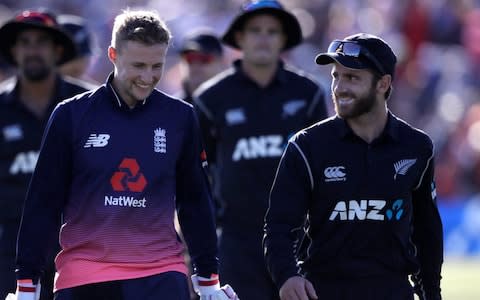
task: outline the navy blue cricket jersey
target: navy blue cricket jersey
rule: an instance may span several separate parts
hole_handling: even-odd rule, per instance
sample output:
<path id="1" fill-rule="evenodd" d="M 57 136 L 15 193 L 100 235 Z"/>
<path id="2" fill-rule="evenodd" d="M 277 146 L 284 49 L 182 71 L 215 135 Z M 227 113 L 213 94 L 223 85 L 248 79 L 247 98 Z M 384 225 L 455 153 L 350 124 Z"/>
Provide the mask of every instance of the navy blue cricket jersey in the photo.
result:
<path id="1" fill-rule="evenodd" d="M 54 288 L 61 289 L 91 283 L 143 277 L 169 271 L 187 272 L 183 255 L 184 248 L 174 228 L 174 213 L 177 206 L 180 223 L 194 263 L 199 273 L 208 276 L 212 273 L 217 273 L 216 238 L 210 191 L 204 166 L 206 162 L 195 114 L 191 105 L 154 90 L 150 96 L 131 110 L 116 94 L 111 84 L 112 74 L 106 84 L 95 90 L 77 96 L 61 103 L 52 114 L 45 133 L 38 161 L 28 193 L 18 243 L 18 278 L 36 278 L 41 271 L 48 252 L 57 239 L 59 227 L 61 223 L 60 237 L 61 251 L 56 258 L 57 277 Z"/>
<path id="2" fill-rule="evenodd" d="M 302 228 L 307 214 L 309 222 L 307 234 L 311 241 L 304 260 L 300 262 L 301 270 L 309 278 L 332 280 L 337 279 L 398 276 L 406 278 L 410 274 L 416 274 L 415 279 L 419 289 L 434 299 L 440 295 L 440 273 L 443 256 L 442 225 L 436 205 L 432 141 L 426 134 L 412 127 L 389 113 L 387 124 L 381 136 L 369 144 L 354 134 L 345 121 L 338 117 L 333 117 L 299 132 L 290 141 L 281 160 L 271 192 L 269 208 L 266 217 L 264 245 L 267 264 L 276 284 L 280 287 L 289 277 L 296 275 L 298 271 L 295 253 L 296 231 Z"/>

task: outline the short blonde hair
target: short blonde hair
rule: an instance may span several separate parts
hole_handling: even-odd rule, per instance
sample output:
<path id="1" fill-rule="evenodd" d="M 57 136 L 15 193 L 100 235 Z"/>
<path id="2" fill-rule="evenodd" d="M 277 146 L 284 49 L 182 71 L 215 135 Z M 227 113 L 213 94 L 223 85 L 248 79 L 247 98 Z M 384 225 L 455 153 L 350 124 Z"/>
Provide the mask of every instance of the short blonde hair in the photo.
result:
<path id="1" fill-rule="evenodd" d="M 116 16 L 112 32 L 111 46 L 115 48 L 119 51 L 126 41 L 135 41 L 147 45 L 162 44 L 166 44 L 168 45 L 171 38 L 171 33 L 164 22 L 155 11 L 140 11 L 142 10 L 135 11 L 127 9 L 120 14 Z"/>

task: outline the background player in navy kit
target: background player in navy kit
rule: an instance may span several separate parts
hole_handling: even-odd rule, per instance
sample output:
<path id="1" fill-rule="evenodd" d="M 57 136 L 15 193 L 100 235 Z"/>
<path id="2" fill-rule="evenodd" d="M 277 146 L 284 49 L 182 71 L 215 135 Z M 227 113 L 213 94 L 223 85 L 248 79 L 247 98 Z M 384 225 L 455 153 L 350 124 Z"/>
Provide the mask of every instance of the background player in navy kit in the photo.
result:
<path id="1" fill-rule="evenodd" d="M 208 181 L 203 167 L 205 158 L 202 151 L 200 134 L 192 106 L 154 89 L 162 75 L 171 34 L 156 13 L 142 11 L 126 11 L 115 18 L 108 56 L 114 67 L 105 84 L 95 90 L 78 95 L 59 104 L 51 115 L 42 143 L 37 165 L 28 190 L 17 244 L 17 296 L 23 299 L 34 299 L 37 280 L 47 259 L 46 253 L 57 238 L 61 222 L 60 238 L 61 250 L 56 259 L 55 300 L 87 299 L 190 299 L 183 255 L 183 245 L 175 232 L 173 219 L 176 206 L 181 227 L 197 273 L 192 279 L 202 299 L 236 299 L 233 289 L 226 287 L 220 288 L 217 275 L 216 236 Z"/>
<path id="2" fill-rule="evenodd" d="M 75 54 L 73 42 L 60 28 L 54 15 L 41 11 L 24 11 L 2 25 L 0 29 L 0 56 L 17 70 L 17 75 L 0 83 L 0 300 L 8 293 L 16 290 L 14 267 L 16 239 L 21 216 L 21 210 L 29 181 L 37 160 L 42 134 L 50 114 L 58 102 L 94 87 L 83 82 L 64 79 L 57 72 L 58 65 L 73 58 Z M 52 299 L 52 292 L 54 270 L 52 262 L 42 280 L 43 286 L 42 299 Z"/>
<path id="3" fill-rule="evenodd" d="M 180 50 L 180 69 L 182 76 L 182 90 L 178 97 L 190 103 L 193 103 L 193 92 L 204 82 L 225 69 L 226 65 L 223 48 L 220 40 L 215 33 L 208 29 L 199 28 L 186 35 Z"/>
<path id="4" fill-rule="evenodd" d="M 221 279 L 232 283 L 241 299 L 257 300 L 278 299 L 278 292 L 265 267 L 262 248 L 263 220 L 267 206 L 268 193 L 274 178 L 275 170 L 289 136 L 300 129 L 326 117 L 326 110 L 323 89 L 307 77 L 285 65 L 280 58 L 281 52 L 299 44 L 303 38 L 297 19 L 276 1 L 257 1 L 245 5 L 240 13 L 233 21 L 223 37 L 223 42 L 232 47 L 242 51 L 243 57 L 234 63 L 233 67 L 217 76 L 199 88 L 199 92 L 194 99 L 200 118 L 200 122 L 206 143 L 207 153 L 211 163 L 215 164 L 214 184 L 216 196 L 222 203 L 224 210 L 219 250 Z"/>
<path id="5" fill-rule="evenodd" d="M 331 89 L 336 115 L 299 132 L 290 141 L 282 157 L 271 192 L 269 208 L 266 217 L 264 247 L 269 270 L 280 291 L 281 300 L 308 299 L 347 299 L 414 299 L 413 292 L 407 276 L 413 274 L 416 291 L 421 299 L 440 299 L 440 276 L 443 259 L 442 225 L 436 205 L 432 141 L 425 133 L 412 127 L 393 115 L 387 107 L 387 100 L 391 91 L 397 56 L 381 38 L 367 34 L 357 34 L 331 43 L 327 52 L 316 56 L 317 64 L 333 64 Z M 310 243 L 299 273 L 294 255 L 295 237 L 291 231 L 301 227 L 307 216 L 309 220 L 308 236 Z"/>

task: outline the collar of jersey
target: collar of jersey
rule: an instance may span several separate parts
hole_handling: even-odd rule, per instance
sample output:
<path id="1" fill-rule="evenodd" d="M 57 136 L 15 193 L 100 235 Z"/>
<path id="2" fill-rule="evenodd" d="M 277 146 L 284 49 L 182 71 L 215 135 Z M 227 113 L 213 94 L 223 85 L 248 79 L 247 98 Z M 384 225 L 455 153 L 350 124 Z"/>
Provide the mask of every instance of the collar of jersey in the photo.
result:
<path id="1" fill-rule="evenodd" d="M 111 93 L 110 98 L 112 100 L 113 104 L 120 108 L 124 110 L 130 111 L 131 110 L 124 100 L 123 100 L 119 94 L 115 89 L 113 86 L 112 82 L 114 77 L 114 73 L 112 71 L 107 78 L 106 83 L 107 90 Z M 142 101 L 141 107 L 142 106 L 146 104 L 148 97 Z M 134 109 L 138 107 L 139 107 L 139 105 L 135 105 Z"/>
<path id="2" fill-rule="evenodd" d="M 278 81 L 282 84 L 286 84 L 287 82 L 287 77 L 285 72 L 284 62 L 280 60 L 279 59 L 278 66 L 276 73 L 272 82 Z M 238 78 L 253 82 L 253 80 L 244 73 L 241 67 L 242 60 L 238 59 L 233 62 L 233 67 L 235 68 Z"/>
<path id="3" fill-rule="evenodd" d="M 396 116 L 394 116 L 389 110 L 388 112 L 387 119 L 387 123 L 380 137 L 375 140 L 379 141 L 386 140 L 390 139 L 394 141 L 400 141 L 399 125 L 399 121 Z M 344 119 L 342 119 L 337 116 L 335 118 L 338 125 L 340 137 L 343 138 L 348 138 L 357 137 L 353 131 Z"/>

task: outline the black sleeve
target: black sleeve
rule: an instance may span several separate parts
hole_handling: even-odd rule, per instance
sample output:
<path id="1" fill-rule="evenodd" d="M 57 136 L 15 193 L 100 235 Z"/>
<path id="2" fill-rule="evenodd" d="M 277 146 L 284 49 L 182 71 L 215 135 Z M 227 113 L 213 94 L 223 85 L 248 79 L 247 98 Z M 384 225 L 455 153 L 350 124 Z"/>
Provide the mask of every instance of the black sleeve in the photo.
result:
<path id="1" fill-rule="evenodd" d="M 197 114 L 200 126 L 201 134 L 205 147 L 207 153 L 208 161 L 211 165 L 215 163 L 216 155 L 216 143 L 217 129 L 215 125 L 214 120 L 213 112 L 206 105 L 200 97 L 194 99 L 194 107 Z"/>
<path id="2" fill-rule="evenodd" d="M 290 141 L 281 159 L 270 194 L 269 205 L 265 218 L 264 237 L 263 243 L 265 258 L 269 272 L 278 288 L 280 288 L 287 279 L 298 274 L 297 262 L 295 256 L 299 235 L 297 231 L 303 229 L 303 225 L 308 211 L 309 204 L 311 200 L 311 193 L 313 185 L 313 180 L 307 160 L 303 152 L 295 141 Z"/>
<path id="3" fill-rule="evenodd" d="M 413 194 L 413 241 L 416 246 L 417 253 L 416 254 L 420 267 L 418 272 L 412 276 L 415 286 L 415 291 L 419 296 L 421 300 L 433 300 L 441 299 L 440 281 L 441 279 L 441 268 L 443 261 L 443 237 L 442 224 L 436 203 L 436 194 L 434 178 L 434 163 L 432 157 L 418 189 Z"/>
<path id="4" fill-rule="evenodd" d="M 188 124 L 181 156 L 177 168 L 176 204 L 179 222 L 192 259 L 195 270 L 200 276 L 209 277 L 213 273 L 218 274 L 217 241 L 213 210 L 212 199 L 206 171 L 207 164 L 205 154 L 202 145 L 198 126 L 198 122 L 195 115 L 192 110 L 189 126 Z"/>
<path id="5" fill-rule="evenodd" d="M 52 114 L 45 130 L 37 163 L 27 193 L 18 237 L 17 246 L 16 270 L 18 279 L 32 279 L 37 280 L 43 271 L 46 265 L 52 263 L 46 261 L 58 245 L 58 236 L 63 208 L 70 188 L 72 151 L 71 146 L 71 121 L 65 105 L 59 105 Z"/>

